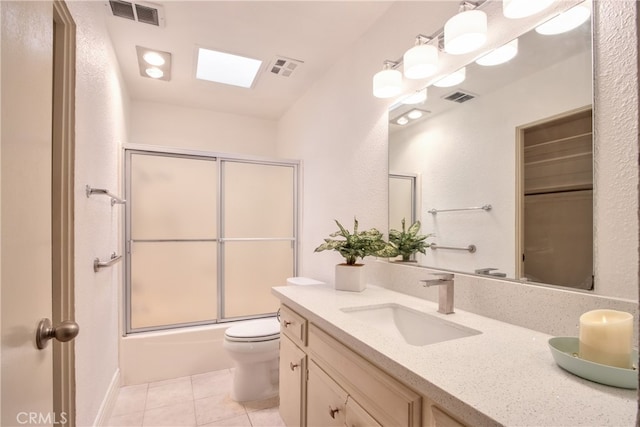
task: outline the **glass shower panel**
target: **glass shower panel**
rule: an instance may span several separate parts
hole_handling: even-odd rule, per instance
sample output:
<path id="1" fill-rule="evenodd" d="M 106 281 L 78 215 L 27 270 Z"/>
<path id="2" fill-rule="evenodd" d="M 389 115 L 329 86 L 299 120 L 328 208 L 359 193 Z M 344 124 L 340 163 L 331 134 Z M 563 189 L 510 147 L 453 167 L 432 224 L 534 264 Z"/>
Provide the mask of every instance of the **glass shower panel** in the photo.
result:
<path id="1" fill-rule="evenodd" d="M 144 154 L 131 154 L 131 239 L 136 240 L 190 239 L 213 239 L 217 237 L 217 166 L 215 159 L 201 159 Z"/>
<path id="2" fill-rule="evenodd" d="M 275 241 L 228 241 L 224 243 L 225 258 L 224 267 L 224 281 L 225 285 L 224 298 L 224 313 L 227 318 L 273 313 L 278 310 L 279 302 L 271 293 L 271 287 L 286 285 L 286 278 L 293 276 L 293 243 L 289 241 Z"/>
<path id="3" fill-rule="evenodd" d="M 131 328 L 136 329 L 215 320 L 217 316 L 217 269 L 216 264 L 217 242 L 182 242 L 134 242 L 131 247 Z"/>
<path id="4" fill-rule="evenodd" d="M 224 236 L 228 238 L 283 237 L 292 237 L 294 230 L 294 168 L 289 165 L 247 163 L 231 161 L 224 161 L 223 166 L 224 182 L 223 189 L 224 232 Z"/>

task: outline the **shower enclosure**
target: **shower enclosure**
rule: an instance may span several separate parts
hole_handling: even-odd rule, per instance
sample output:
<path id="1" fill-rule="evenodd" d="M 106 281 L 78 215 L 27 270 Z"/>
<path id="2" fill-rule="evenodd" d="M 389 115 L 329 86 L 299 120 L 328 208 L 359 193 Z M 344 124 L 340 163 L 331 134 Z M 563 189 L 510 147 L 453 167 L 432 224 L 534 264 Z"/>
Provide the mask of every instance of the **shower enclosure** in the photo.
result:
<path id="1" fill-rule="evenodd" d="M 285 278 L 296 275 L 298 163 L 294 161 L 272 161 L 223 156 L 207 153 L 179 151 L 150 151 L 139 149 L 125 149 L 125 181 L 127 205 L 125 227 L 126 244 L 125 317 L 126 333 L 208 324 L 273 315 L 279 304 L 270 292 L 271 287 L 285 284 Z"/>

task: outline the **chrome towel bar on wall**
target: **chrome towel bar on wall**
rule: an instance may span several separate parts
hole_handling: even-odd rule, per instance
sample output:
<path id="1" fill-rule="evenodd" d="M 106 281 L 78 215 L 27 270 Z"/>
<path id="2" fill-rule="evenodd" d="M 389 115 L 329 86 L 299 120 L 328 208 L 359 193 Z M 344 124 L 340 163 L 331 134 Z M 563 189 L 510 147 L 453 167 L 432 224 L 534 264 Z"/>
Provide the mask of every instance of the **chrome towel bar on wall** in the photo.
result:
<path id="1" fill-rule="evenodd" d="M 125 204 L 127 201 L 113 194 L 107 190 L 103 189 L 93 188 L 86 184 L 86 195 L 88 199 L 92 194 L 101 195 L 105 195 L 111 198 L 111 205 L 120 204 Z"/>
<path id="2" fill-rule="evenodd" d="M 471 253 L 475 253 L 477 249 L 475 245 L 471 244 L 466 247 L 459 247 L 441 246 L 434 243 L 433 242 L 430 246 L 431 250 L 439 249 L 460 250 L 467 251 Z"/>
<path id="3" fill-rule="evenodd" d="M 485 204 L 485 205 L 478 207 L 461 208 L 451 209 L 435 209 L 435 208 L 428 211 L 428 213 L 430 213 L 434 215 L 440 212 L 464 211 L 471 210 L 481 210 L 490 211 L 493 207 L 489 204 Z"/>

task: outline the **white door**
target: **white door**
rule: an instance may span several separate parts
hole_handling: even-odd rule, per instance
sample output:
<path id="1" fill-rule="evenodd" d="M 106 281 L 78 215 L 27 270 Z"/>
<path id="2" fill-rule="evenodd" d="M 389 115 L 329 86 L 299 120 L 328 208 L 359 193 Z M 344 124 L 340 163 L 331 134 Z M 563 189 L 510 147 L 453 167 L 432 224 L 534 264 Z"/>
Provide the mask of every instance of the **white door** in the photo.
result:
<path id="1" fill-rule="evenodd" d="M 0 126 L 0 240 L 1 340 L 1 426 L 67 424 L 68 413 L 54 413 L 52 345 L 38 350 L 36 343 L 36 331 L 41 318 L 52 318 L 52 108 L 53 8 L 51 2 L 0 2 L 1 83 Z"/>

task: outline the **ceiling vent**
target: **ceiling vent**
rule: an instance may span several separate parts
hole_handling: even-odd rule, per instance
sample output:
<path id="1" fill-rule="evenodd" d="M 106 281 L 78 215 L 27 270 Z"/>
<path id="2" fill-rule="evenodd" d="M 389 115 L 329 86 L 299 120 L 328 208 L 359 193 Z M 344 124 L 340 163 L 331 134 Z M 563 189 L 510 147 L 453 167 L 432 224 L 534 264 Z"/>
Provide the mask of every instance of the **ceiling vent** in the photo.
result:
<path id="1" fill-rule="evenodd" d="M 458 90 L 448 95 L 443 97 L 446 100 L 452 101 L 458 103 L 463 103 L 475 98 L 477 96 L 471 93 Z"/>
<path id="2" fill-rule="evenodd" d="M 119 0 L 110 0 L 109 3 L 113 16 L 129 19 L 138 22 L 154 25 L 160 27 L 164 27 L 165 23 L 164 10 L 162 6 L 156 4 L 144 2 L 130 2 Z"/>
<path id="3" fill-rule="evenodd" d="M 281 56 L 277 56 L 271 63 L 269 69 L 271 73 L 279 76 L 286 77 L 290 77 L 297 68 L 305 62 L 303 61 L 289 58 Z"/>

